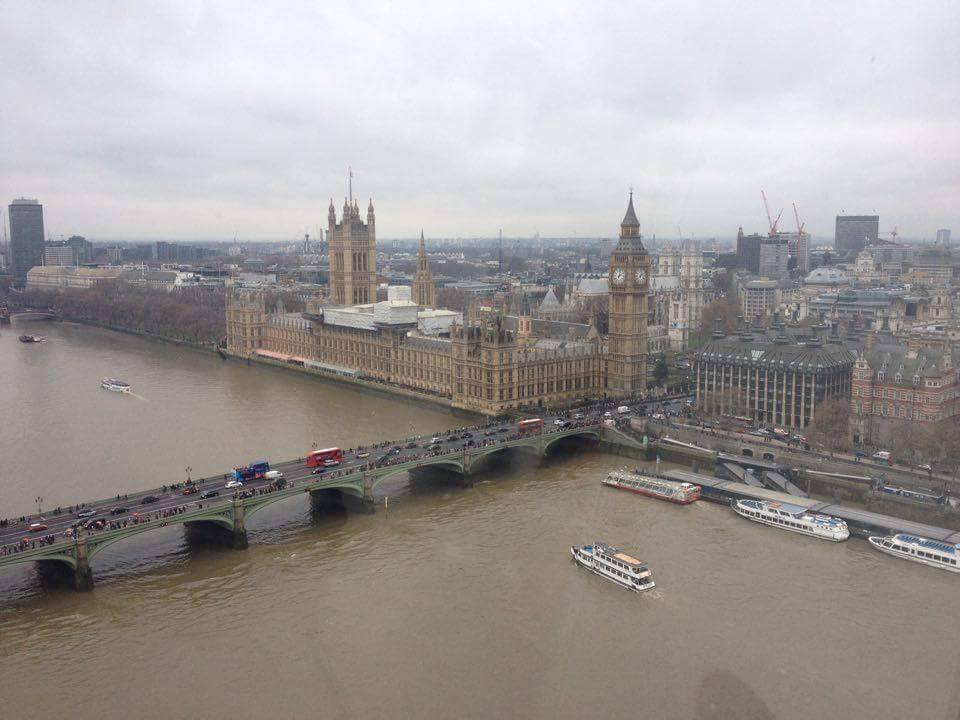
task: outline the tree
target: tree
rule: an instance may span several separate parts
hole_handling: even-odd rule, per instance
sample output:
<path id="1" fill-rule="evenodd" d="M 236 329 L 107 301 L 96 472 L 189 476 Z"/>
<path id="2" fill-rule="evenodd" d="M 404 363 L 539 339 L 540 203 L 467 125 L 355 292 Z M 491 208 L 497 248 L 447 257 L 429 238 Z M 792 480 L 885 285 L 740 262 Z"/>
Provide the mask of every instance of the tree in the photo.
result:
<path id="1" fill-rule="evenodd" d="M 661 352 L 656 359 L 653 370 L 653 377 L 658 385 L 666 385 L 669 375 L 669 369 L 665 355 Z"/>
<path id="2" fill-rule="evenodd" d="M 721 328 L 728 333 L 735 331 L 737 327 L 737 320 L 739 313 L 739 306 L 734 302 L 728 299 L 718 299 L 704 306 L 702 310 L 701 321 L 701 332 L 708 333 L 714 331 L 716 320 L 720 319 Z"/>
<path id="3" fill-rule="evenodd" d="M 813 421 L 809 427 L 807 433 L 808 439 L 833 451 L 841 451 L 849 449 L 849 428 L 850 406 L 849 400 L 840 398 L 833 398 L 825 401 L 816 407 Z"/>

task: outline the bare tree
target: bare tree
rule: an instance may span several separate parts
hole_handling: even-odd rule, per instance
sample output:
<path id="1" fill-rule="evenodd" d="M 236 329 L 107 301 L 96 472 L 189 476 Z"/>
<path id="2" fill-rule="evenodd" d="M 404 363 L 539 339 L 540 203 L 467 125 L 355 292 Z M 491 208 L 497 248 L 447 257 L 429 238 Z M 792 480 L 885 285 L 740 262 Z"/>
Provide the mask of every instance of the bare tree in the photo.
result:
<path id="1" fill-rule="evenodd" d="M 807 437 L 815 443 L 834 451 L 844 451 L 849 449 L 849 430 L 850 402 L 844 399 L 834 398 L 825 401 L 816 407 L 813 421 L 807 431 Z"/>

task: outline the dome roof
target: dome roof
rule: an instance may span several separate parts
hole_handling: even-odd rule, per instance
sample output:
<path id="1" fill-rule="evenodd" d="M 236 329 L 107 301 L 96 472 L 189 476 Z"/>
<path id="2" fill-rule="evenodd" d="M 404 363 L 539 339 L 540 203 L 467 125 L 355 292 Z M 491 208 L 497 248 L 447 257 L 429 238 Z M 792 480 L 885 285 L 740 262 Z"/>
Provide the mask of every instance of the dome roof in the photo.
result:
<path id="1" fill-rule="evenodd" d="M 812 271 L 804 278 L 803 283 L 810 285 L 846 285 L 850 283 L 851 278 L 845 271 L 835 268 L 821 267 Z"/>

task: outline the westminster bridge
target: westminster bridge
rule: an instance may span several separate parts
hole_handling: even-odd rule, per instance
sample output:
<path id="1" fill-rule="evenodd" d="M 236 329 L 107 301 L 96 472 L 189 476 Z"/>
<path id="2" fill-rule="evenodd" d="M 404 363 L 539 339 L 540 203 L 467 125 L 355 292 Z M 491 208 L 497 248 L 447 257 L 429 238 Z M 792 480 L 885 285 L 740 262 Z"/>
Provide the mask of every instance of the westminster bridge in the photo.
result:
<path id="1" fill-rule="evenodd" d="M 75 513 L 48 514 L 41 520 L 48 528 L 39 532 L 29 532 L 29 524 L 34 518 L 0 527 L 0 568 L 35 561 L 44 574 L 64 579 L 77 590 L 93 589 L 92 559 L 105 548 L 131 537 L 173 525 L 186 525 L 195 535 L 241 549 L 247 548 L 246 519 L 264 507 L 297 495 L 308 495 L 315 507 L 322 507 L 335 495 L 349 506 L 370 513 L 374 512 L 374 492 L 379 484 L 393 475 L 435 468 L 446 471 L 465 487 L 472 486 L 474 468 L 485 459 L 515 448 L 545 456 L 558 442 L 577 439 L 595 444 L 601 440 L 602 415 L 595 410 L 584 416 L 564 417 L 543 415 L 544 425 L 540 431 L 520 433 L 514 420 L 440 433 L 435 444 L 430 438 L 408 439 L 344 453 L 343 463 L 318 474 L 301 459 L 271 464 L 271 469 L 284 473 L 281 481 L 265 478 L 245 481 L 240 488 L 226 488 L 233 473 L 195 481 L 188 496 L 184 494 L 184 484 L 123 495 L 111 499 L 78 505 L 88 514 L 80 521 Z M 104 525 L 90 530 L 89 525 Z"/>

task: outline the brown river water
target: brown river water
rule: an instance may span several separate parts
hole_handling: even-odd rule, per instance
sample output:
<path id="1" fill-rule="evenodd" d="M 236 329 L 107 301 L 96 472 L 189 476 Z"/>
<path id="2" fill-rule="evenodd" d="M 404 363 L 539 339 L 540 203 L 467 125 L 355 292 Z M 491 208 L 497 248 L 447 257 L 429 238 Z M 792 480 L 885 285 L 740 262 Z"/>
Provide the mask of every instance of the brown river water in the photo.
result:
<path id="1" fill-rule="evenodd" d="M 31 565 L 0 571 L 0 709 L 17 718 L 645 718 L 958 718 L 960 714 L 960 577 L 881 555 L 859 539 L 838 545 L 752 524 L 715 503 L 679 507 L 601 487 L 600 478 L 625 460 L 599 452 L 571 451 L 543 462 L 520 453 L 469 489 L 399 475 L 380 489 L 391 501 L 371 516 L 332 511 L 316 516 L 301 497 L 273 505 L 249 518 L 250 548 L 242 551 L 189 544 L 181 527 L 165 528 L 112 546 L 93 560 L 96 589 L 83 594 L 41 584 Z M 70 325 L 39 324 L 0 330 L 0 394 L 6 418 L 0 438 L 0 516 L 30 512 L 38 495 L 47 507 L 184 478 L 188 465 L 195 476 L 213 474 L 260 455 L 279 460 L 300 455 L 314 443 L 345 446 L 470 424 L 476 418 L 445 409 L 118 334 Z M 644 595 L 633 594 L 570 564 L 569 545 L 596 540 L 611 542 L 649 562 L 658 588 Z M 132 382 L 136 395 L 127 398 L 98 388 L 104 375 Z M 18 332 L 45 334 L 50 340 L 39 347 L 17 343 Z"/>

